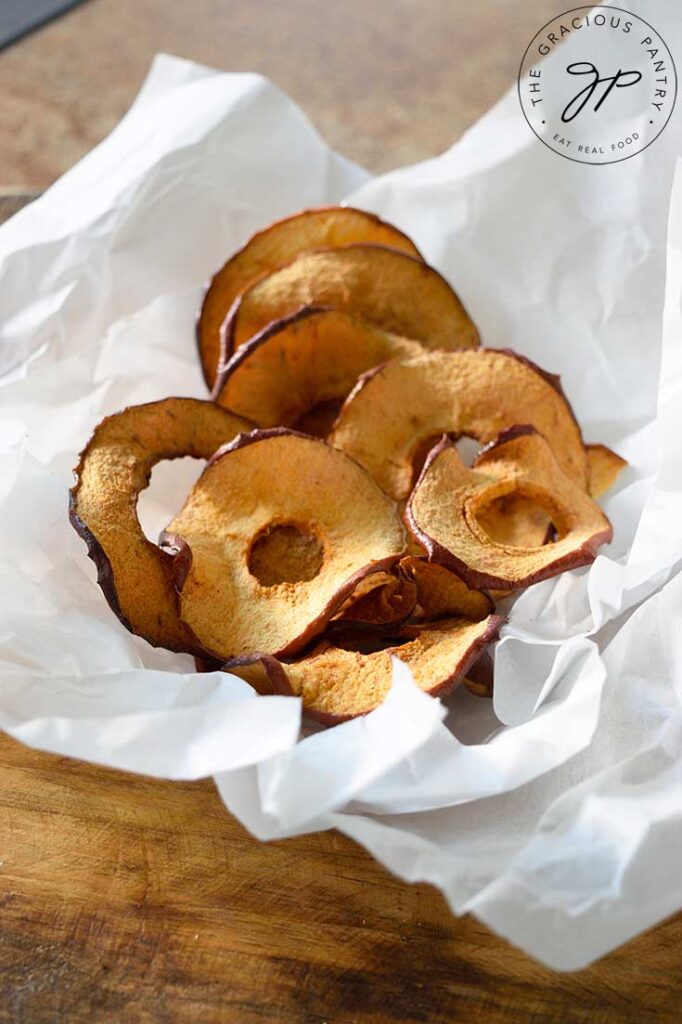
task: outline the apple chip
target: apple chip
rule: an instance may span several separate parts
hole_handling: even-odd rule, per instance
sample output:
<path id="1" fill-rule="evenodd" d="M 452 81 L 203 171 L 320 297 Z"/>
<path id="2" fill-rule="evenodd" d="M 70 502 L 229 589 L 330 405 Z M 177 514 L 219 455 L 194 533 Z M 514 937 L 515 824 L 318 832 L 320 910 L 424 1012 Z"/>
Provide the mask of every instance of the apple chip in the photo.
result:
<path id="1" fill-rule="evenodd" d="M 460 577 L 444 566 L 428 561 L 424 555 L 417 556 L 408 554 L 388 573 L 366 578 L 330 624 L 330 629 L 358 634 L 365 630 L 381 632 L 394 628 L 409 618 L 413 624 L 454 617 L 465 617 L 477 622 L 494 612 L 494 602 L 487 592 L 471 589 Z"/>
<path id="2" fill-rule="evenodd" d="M 580 485 L 565 474 L 547 441 L 532 426 L 517 426 L 503 433 L 478 456 L 471 470 L 465 466 L 452 442 L 446 438 L 433 448 L 407 505 L 406 518 L 412 530 L 427 550 L 431 559 L 451 568 L 472 587 L 516 589 L 593 561 L 599 546 L 611 539 L 611 526 L 602 512 Z M 479 516 L 493 500 L 516 492 L 531 500 L 546 512 L 557 533 L 557 540 L 544 546 L 523 548 L 495 543 L 480 525 Z"/>
<path id="3" fill-rule="evenodd" d="M 248 288 L 234 304 L 222 330 L 221 362 L 225 363 L 238 348 L 273 322 L 287 317 L 306 306 L 319 305 L 341 310 L 385 331 L 418 341 L 428 348 L 456 348 L 478 346 L 478 333 L 456 294 L 441 275 L 425 263 L 403 252 L 377 245 L 364 244 L 305 253 Z"/>
<path id="4" fill-rule="evenodd" d="M 413 460 L 427 439 L 436 439 L 444 433 L 471 437 L 483 443 L 490 442 L 503 430 L 521 422 L 531 424 L 545 436 L 566 476 L 585 490 L 587 483 L 587 463 L 580 430 L 557 381 L 529 362 L 506 350 L 479 349 L 453 352 L 428 352 L 405 359 L 396 359 L 365 374 L 348 397 L 328 441 L 363 465 L 387 494 L 397 500 L 406 499 L 413 485 Z"/>
<path id="5" fill-rule="evenodd" d="M 279 662 L 272 656 L 260 653 L 254 653 L 231 659 L 229 663 L 217 663 L 218 668 L 237 676 L 249 684 L 259 695 L 270 695 L 281 691 L 286 688 L 286 676 Z M 277 685 L 273 684 L 273 680 L 277 680 Z"/>
<path id="6" fill-rule="evenodd" d="M 252 428 L 252 424 L 210 402 L 181 398 L 168 399 L 128 408 L 103 420 L 96 428 L 75 469 L 76 482 L 70 493 L 70 522 L 88 545 L 88 553 L 97 566 L 99 583 L 112 609 L 127 628 L 153 645 L 192 653 L 199 645 L 179 617 L 177 599 L 172 578 L 172 558 L 145 537 L 138 519 L 136 509 L 139 492 L 148 486 L 153 466 L 161 460 L 190 456 L 208 460 L 223 443 Z"/>
<path id="7" fill-rule="evenodd" d="M 381 649 L 367 652 L 341 647 L 324 640 L 307 656 L 297 661 L 280 665 L 284 673 L 271 680 L 277 692 L 301 696 L 306 715 L 328 725 L 333 725 L 370 712 L 382 703 L 389 691 L 392 679 L 392 656 L 396 656 L 408 666 L 420 688 L 433 696 L 443 696 L 457 684 L 491 641 L 496 638 L 503 620 L 499 616 L 491 615 L 479 622 L 463 618 L 455 618 L 423 627 L 403 627 L 395 638 L 383 642 Z"/>
<path id="8" fill-rule="evenodd" d="M 501 497 L 490 503 L 480 514 L 479 523 L 488 536 L 498 544 L 522 547 L 530 547 L 539 546 L 551 541 L 553 530 L 551 521 L 545 512 L 530 499 L 518 494 L 512 494 Z"/>
<path id="9" fill-rule="evenodd" d="M 476 696 L 485 698 L 489 698 L 493 696 L 494 684 L 494 664 L 491 655 L 487 649 L 468 671 L 463 683 L 467 690 Z"/>
<path id="10" fill-rule="evenodd" d="M 415 608 L 417 597 L 417 585 L 407 574 L 395 571 L 388 573 L 376 574 L 363 580 L 331 622 L 328 629 L 329 633 L 376 632 L 384 632 L 399 625 L 409 618 Z"/>
<path id="11" fill-rule="evenodd" d="M 479 590 L 472 589 L 456 574 L 444 566 L 429 561 L 424 557 L 406 556 L 399 564 L 399 570 L 413 580 L 417 587 L 416 604 L 413 614 L 414 619 L 431 620 L 456 616 L 469 618 L 474 621 L 480 621 L 490 615 L 494 609 L 494 603 L 489 595 Z"/>
<path id="12" fill-rule="evenodd" d="M 269 326 L 237 350 L 219 374 L 214 393 L 215 400 L 236 412 L 249 417 L 262 427 L 289 426 L 311 433 L 326 429 L 329 416 L 311 422 L 311 412 L 328 406 L 334 419 L 341 404 L 363 372 L 394 357 L 419 354 L 424 349 L 419 343 L 388 334 L 338 310 L 309 307 Z"/>
<path id="13" fill-rule="evenodd" d="M 396 509 L 361 467 L 322 441 L 280 428 L 248 434 L 217 452 L 194 487 L 184 507 L 164 532 L 163 543 L 175 552 L 176 585 L 180 593 L 180 615 L 208 653 L 226 660 L 256 651 L 279 655 L 292 655 L 321 630 L 364 576 L 389 568 L 405 550 L 405 532 Z"/>
<path id="14" fill-rule="evenodd" d="M 588 487 L 590 495 L 595 498 L 600 496 L 606 492 L 612 487 L 620 473 L 629 464 L 623 458 L 604 445 L 600 444 L 587 444 L 586 450 L 588 469 Z"/>
<path id="15" fill-rule="evenodd" d="M 337 247 L 357 243 L 375 243 L 403 251 L 420 260 L 420 253 L 409 238 L 395 227 L 379 219 L 376 215 L 348 207 L 327 207 L 306 210 L 276 222 L 255 234 L 221 269 L 212 279 L 205 293 L 197 324 L 197 339 L 203 373 L 209 389 L 213 388 L 220 355 L 220 329 L 235 299 L 255 281 L 294 259 L 302 252 L 312 249 Z"/>

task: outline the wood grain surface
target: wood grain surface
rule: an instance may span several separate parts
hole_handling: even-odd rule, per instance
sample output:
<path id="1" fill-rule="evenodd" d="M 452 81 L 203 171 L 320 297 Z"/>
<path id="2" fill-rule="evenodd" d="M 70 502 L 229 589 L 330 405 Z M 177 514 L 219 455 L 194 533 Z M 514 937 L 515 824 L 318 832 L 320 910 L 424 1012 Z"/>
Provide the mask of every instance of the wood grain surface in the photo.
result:
<path id="1" fill-rule="evenodd" d="M 143 779 L 31 751 L 4 737 L 0 742 L 2 840 L 2 916 L 0 920 L 0 1021 L 20 1024 L 90 1024 L 94 1022 L 240 1024 L 339 1024 L 409 1022 L 480 1024 L 643 1024 L 679 1021 L 679 975 L 682 921 L 671 921 L 577 975 L 553 974 L 503 943 L 472 919 L 454 920 L 434 889 L 401 884 L 346 838 L 326 833 L 262 845 L 253 840 L 226 812 L 211 782 L 180 784 Z"/>
<path id="2" fill-rule="evenodd" d="M 473 919 L 453 919 L 436 890 L 398 882 L 348 839 L 328 833 L 262 845 L 227 814 L 211 782 L 180 784 L 148 780 L 32 751 L 0 736 L 0 802 L 4 827 L 0 847 L 0 1021 L 15 1024 L 234 1024 L 391 1024 L 529 1024 L 643 1024 L 679 1021 L 682 917 L 669 921 L 584 971 L 569 976 L 551 973 L 501 941 Z M 229 69 L 258 69 L 270 75 L 303 105 L 333 145 L 376 171 L 434 154 L 451 142 L 508 87 L 527 40 L 542 22 L 566 5 L 546 2 L 465 4 L 451 0 L 366 0 L 326 6 L 313 0 L 173 3 L 150 0 L 95 0 L 0 55 L 0 182 L 0 220 L 7 217 L 105 135 L 132 100 L 154 52 L 163 49 Z"/>
<path id="3" fill-rule="evenodd" d="M 552 16 L 572 5 L 565 0 L 481 0 L 212 0 L 91 0 L 0 54 L 0 182 L 44 188 L 111 130 L 133 99 L 156 52 L 165 51 L 228 70 L 250 70 L 264 73 L 296 99 L 335 148 L 376 172 L 432 156 L 448 147 L 514 83 L 523 52 L 537 29 Z"/>

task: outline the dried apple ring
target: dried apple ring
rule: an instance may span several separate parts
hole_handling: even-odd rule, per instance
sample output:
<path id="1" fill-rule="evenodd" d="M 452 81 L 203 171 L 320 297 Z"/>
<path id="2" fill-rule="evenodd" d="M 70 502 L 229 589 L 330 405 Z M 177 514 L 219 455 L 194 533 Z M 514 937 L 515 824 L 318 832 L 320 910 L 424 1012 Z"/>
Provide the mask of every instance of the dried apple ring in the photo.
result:
<path id="1" fill-rule="evenodd" d="M 435 269 L 404 252 L 375 244 L 363 244 L 304 253 L 248 288 L 235 303 L 222 328 L 221 360 L 223 364 L 243 344 L 273 322 L 289 316 L 305 306 L 322 305 L 345 311 L 380 329 L 421 342 L 428 348 L 455 348 L 478 346 L 478 332 L 452 288 Z"/>
<path id="2" fill-rule="evenodd" d="M 628 466 L 627 461 L 603 444 L 587 444 L 586 449 L 588 468 L 588 487 L 590 495 L 595 498 L 605 493 L 612 487 L 622 470 Z"/>
<path id="3" fill-rule="evenodd" d="M 417 587 L 414 581 L 397 568 L 392 572 L 366 577 L 330 623 L 328 629 L 329 634 L 343 633 L 382 632 L 395 628 L 407 620 L 414 611 L 417 599 Z"/>
<path id="4" fill-rule="evenodd" d="M 391 572 L 377 577 L 377 583 L 373 583 L 374 577 L 365 580 L 354 594 L 332 622 L 328 631 L 360 634 L 364 631 L 386 632 L 399 626 L 409 618 L 411 623 L 420 623 L 455 617 L 465 617 L 479 622 L 494 611 L 494 602 L 488 593 L 469 588 L 463 580 L 449 569 L 422 556 L 406 555 Z"/>
<path id="5" fill-rule="evenodd" d="M 373 214 L 349 207 L 334 206 L 306 210 L 275 222 L 255 234 L 213 277 L 205 293 L 197 323 L 197 340 L 203 374 L 209 389 L 213 388 L 220 355 L 220 334 L 221 326 L 236 298 L 255 281 L 294 259 L 302 252 L 312 249 L 337 247 L 358 243 L 375 243 L 403 251 L 421 261 L 421 256 L 413 242 L 401 231 Z"/>
<path id="6" fill-rule="evenodd" d="M 413 458 L 425 441 L 445 433 L 471 437 L 484 444 L 493 440 L 501 431 L 518 423 L 528 423 L 544 434 L 565 474 L 585 490 L 587 486 L 587 463 L 580 429 L 556 379 L 510 351 L 486 349 L 428 352 L 405 359 L 396 359 L 365 374 L 346 400 L 328 441 L 347 453 L 368 470 L 385 492 L 398 501 L 407 498 L 413 483 Z"/>
<path id="7" fill-rule="evenodd" d="M 186 398 L 169 398 L 164 400 L 127 408 L 101 421 L 81 455 L 75 471 L 76 482 L 70 493 L 70 522 L 88 545 L 88 553 L 97 566 L 99 583 L 112 610 L 130 631 L 145 638 L 150 644 L 175 650 L 192 652 L 197 649 L 196 641 L 179 617 L 177 597 L 173 584 L 171 556 L 145 538 L 135 510 L 139 493 L 148 486 L 153 465 L 162 460 L 190 456 L 207 460 L 224 443 L 253 427 L 249 422 L 210 402 Z"/>
<path id="8" fill-rule="evenodd" d="M 480 590 L 472 589 L 457 575 L 449 569 L 437 563 L 428 561 L 425 557 L 407 556 L 399 562 L 399 570 L 414 581 L 417 589 L 416 606 L 413 612 L 413 619 L 430 620 L 454 617 L 467 617 L 474 621 L 481 621 L 494 611 L 494 602 L 488 594 Z"/>
<path id="9" fill-rule="evenodd" d="M 489 698 L 493 696 L 494 684 L 494 664 L 489 651 L 486 650 L 468 671 L 463 683 L 467 690 L 476 696 L 485 698 Z"/>
<path id="10" fill-rule="evenodd" d="M 271 324 L 236 351 L 218 375 L 213 396 L 218 403 L 252 419 L 261 427 L 284 426 L 301 429 L 302 419 L 321 406 L 336 402 L 335 414 L 362 372 L 395 357 L 419 354 L 424 349 L 420 343 L 388 334 L 338 310 L 308 307 L 287 318 Z"/>
<path id="11" fill-rule="evenodd" d="M 364 576 L 388 569 L 403 554 L 406 543 L 405 530 L 395 507 L 363 469 L 345 455 L 320 440 L 280 428 L 244 435 L 215 454 L 196 484 L 185 505 L 163 534 L 163 543 L 175 551 L 176 584 L 180 597 L 180 614 L 206 652 L 224 660 L 257 651 L 277 655 L 292 655 L 321 630 Z"/>
<path id="12" fill-rule="evenodd" d="M 339 646 L 324 640 L 308 655 L 295 662 L 264 665 L 275 692 L 302 697 L 304 714 L 329 726 L 369 713 L 381 704 L 389 691 L 392 680 L 392 656 L 397 657 L 407 665 L 419 687 L 431 696 L 444 696 L 461 680 L 483 651 L 497 636 L 503 619 L 494 614 L 477 623 L 464 618 L 454 618 L 424 627 L 410 626 L 402 627 L 397 636 L 381 649 L 367 653 Z"/>
<path id="13" fill-rule="evenodd" d="M 593 561 L 599 546 L 611 540 L 611 526 L 601 510 L 580 486 L 565 475 L 546 439 L 530 426 L 516 426 L 503 433 L 478 456 L 471 470 L 464 466 L 455 446 L 446 438 L 432 449 L 406 508 L 406 520 L 433 560 L 445 565 L 462 577 L 471 587 L 517 589 Z M 557 532 L 557 540 L 543 546 L 523 548 L 494 542 L 480 525 L 479 516 L 490 502 L 510 493 L 519 493 L 529 498 L 546 512 Z"/>
<path id="14" fill-rule="evenodd" d="M 281 692 L 286 686 L 286 677 L 280 663 L 273 657 L 267 654 L 254 653 L 232 659 L 229 665 L 218 662 L 212 662 L 216 667 L 237 676 L 247 683 L 259 694 L 264 696 Z M 273 685 L 273 678 L 278 680 L 278 686 Z"/>

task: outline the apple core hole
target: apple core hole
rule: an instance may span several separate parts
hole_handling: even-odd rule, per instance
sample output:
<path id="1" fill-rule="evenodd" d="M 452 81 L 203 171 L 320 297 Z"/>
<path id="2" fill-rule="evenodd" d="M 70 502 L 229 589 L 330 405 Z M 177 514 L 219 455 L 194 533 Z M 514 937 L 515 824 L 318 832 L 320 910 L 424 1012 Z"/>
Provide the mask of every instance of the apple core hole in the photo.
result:
<path id="1" fill-rule="evenodd" d="M 528 496 L 517 492 L 513 492 L 493 500 L 476 514 L 478 525 L 494 543 L 508 547 L 540 547 L 555 540 L 558 532 L 546 510 Z"/>
<path id="2" fill-rule="evenodd" d="M 295 583 L 313 580 L 320 572 L 324 557 L 324 549 L 318 538 L 309 530 L 294 523 L 270 524 L 258 534 L 251 545 L 247 562 L 250 574 L 264 587 L 269 587 L 284 583 Z"/>
<path id="3" fill-rule="evenodd" d="M 474 460 L 481 450 L 482 446 L 480 442 L 476 439 L 463 434 L 455 441 L 455 446 L 461 459 L 465 466 L 471 468 L 473 464 Z"/>
<path id="4" fill-rule="evenodd" d="M 156 545 L 160 533 L 171 521 L 180 509 L 206 465 L 204 460 L 189 456 L 181 458 L 162 460 L 153 467 L 148 487 L 138 493 L 137 514 L 142 531 L 147 539 Z"/>
<path id="5" fill-rule="evenodd" d="M 411 462 L 412 466 L 412 486 L 415 486 L 420 475 L 427 457 L 432 448 L 443 438 L 443 432 L 423 438 L 418 442 L 412 454 Z M 476 456 L 480 451 L 482 446 L 479 441 L 466 435 L 458 436 L 454 434 L 448 434 L 454 443 L 460 457 L 465 466 L 471 467 Z"/>

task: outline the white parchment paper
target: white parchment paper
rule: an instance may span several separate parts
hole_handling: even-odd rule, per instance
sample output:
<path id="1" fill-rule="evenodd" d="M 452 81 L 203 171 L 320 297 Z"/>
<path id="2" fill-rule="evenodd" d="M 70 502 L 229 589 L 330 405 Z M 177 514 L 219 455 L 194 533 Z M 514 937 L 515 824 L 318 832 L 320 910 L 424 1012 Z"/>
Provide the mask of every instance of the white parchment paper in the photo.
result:
<path id="1" fill-rule="evenodd" d="M 682 835 L 682 650 L 679 645 L 682 604 L 682 459 L 678 443 L 682 406 L 682 169 L 672 194 L 680 112 L 652 147 L 623 164 L 595 167 L 562 160 L 531 135 L 512 91 L 453 148 L 437 159 L 374 179 L 329 150 L 300 111 L 270 83 L 255 75 L 220 74 L 175 58 L 158 57 L 134 106 L 111 136 L 0 232 L 0 727 L 32 746 L 156 776 L 183 779 L 214 775 L 226 806 L 260 839 L 335 827 L 356 839 L 399 876 L 440 886 L 455 913 L 470 911 L 533 955 L 560 970 L 581 967 L 682 905 L 678 866 Z M 592 566 L 535 586 L 515 601 L 496 653 L 495 705 L 458 691 L 443 704 L 422 695 L 398 661 L 389 698 L 371 715 L 325 732 L 303 733 L 297 699 L 256 696 L 244 682 L 224 673 L 196 675 L 190 658 L 152 649 L 119 626 L 94 583 L 94 570 L 67 519 L 67 491 L 77 454 L 97 420 L 122 406 L 171 394 L 205 396 L 193 341 L 193 320 L 203 281 L 249 233 L 273 219 L 303 207 L 344 200 L 378 212 L 405 229 L 458 290 L 490 346 L 513 347 L 561 376 L 589 441 L 604 441 L 628 458 L 630 466 L 605 502 L 616 536 Z M 158 467 L 140 505 L 143 524 L 152 538 L 172 515 L 200 467 L 188 460 Z M 637 14 L 652 17 L 675 55 L 682 40 L 682 25 L 672 3 L 637 4 Z"/>

